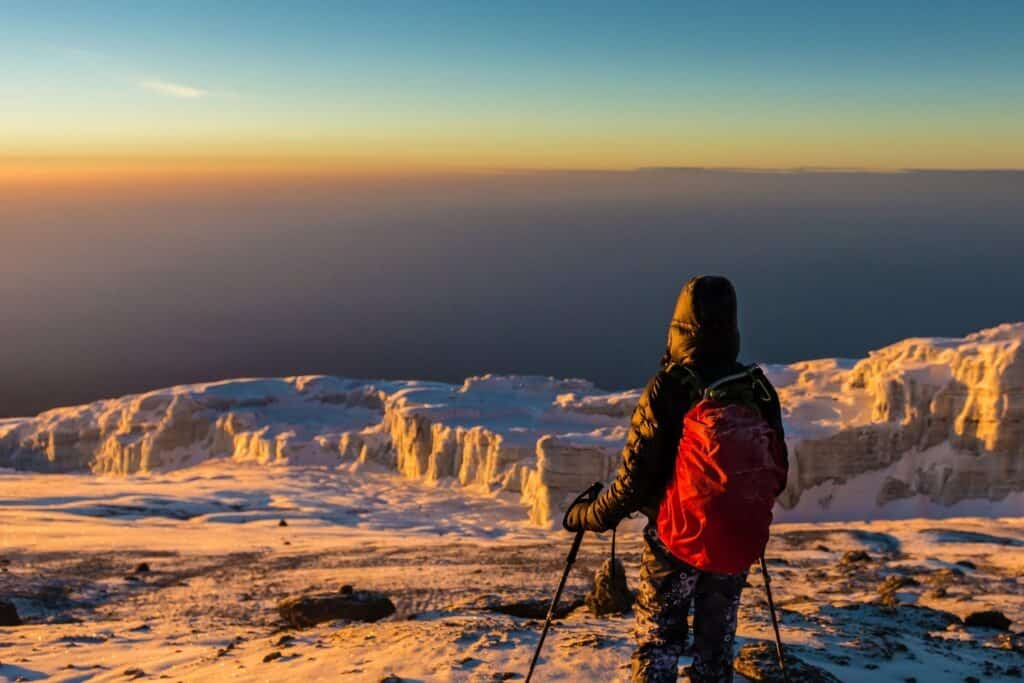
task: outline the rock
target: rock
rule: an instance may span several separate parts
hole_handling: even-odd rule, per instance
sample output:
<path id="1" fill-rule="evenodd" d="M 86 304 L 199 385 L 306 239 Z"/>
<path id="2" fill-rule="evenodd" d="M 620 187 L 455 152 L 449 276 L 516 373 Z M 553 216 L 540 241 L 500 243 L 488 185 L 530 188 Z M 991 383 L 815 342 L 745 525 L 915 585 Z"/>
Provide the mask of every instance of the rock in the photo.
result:
<path id="1" fill-rule="evenodd" d="M 616 614 L 621 614 L 630 610 L 634 600 L 634 595 L 628 588 L 624 566 L 617 557 L 614 561 L 609 557 L 595 573 L 593 589 L 585 596 L 584 602 L 591 612 L 597 616 Z"/>
<path id="2" fill-rule="evenodd" d="M 1001 649 L 1009 650 L 1024 654 L 1024 633 L 1018 634 L 1000 633 L 991 641 L 991 646 Z"/>
<path id="3" fill-rule="evenodd" d="M 331 593 L 304 595 L 284 599 L 278 605 L 278 613 L 294 628 L 307 628 L 323 622 L 338 620 L 374 622 L 394 614 L 395 606 L 387 596 L 376 592 L 354 590 L 348 593 Z"/>
<path id="4" fill-rule="evenodd" d="M 886 606 L 894 607 L 899 605 L 900 601 L 896 594 L 900 589 L 908 587 L 919 586 L 920 582 L 911 577 L 899 575 L 890 575 L 878 586 L 877 590 L 881 597 L 881 603 Z"/>
<path id="5" fill-rule="evenodd" d="M 956 568 L 943 568 L 930 573 L 924 577 L 925 583 L 935 587 L 947 587 L 950 585 L 964 582 L 964 574 L 963 570 Z"/>
<path id="6" fill-rule="evenodd" d="M 762 641 L 749 643 L 741 647 L 734 661 L 734 670 L 751 681 L 758 683 L 784 683 L 785 680 L 779 667 L 774 644 Z M 786 666 L 790 679 L 794 683 L 841 683 L 841 680 L 824 670 L 809 664 L 787 652 L 785 658 Z"/>
<path id="7" fill-rule="evenodd" d="M 978 568 L 975 563 L 969 560 L 961 560 L 954 563 L 957 565 L 969 569 L 974 570 Z"/>
<path id="8" fill-rule="evenodd" d="M 268 663 L 280 658 L 284 655 L 279 651 L 273 651 L 269 653 L 262 659 L 263 663 Z"/>
<path id="9" fill-rule="evenodd" d="M 448 606 L 446 610 L 459 612 L 470 610 L 478 610 L 494 612 L 524 619 L 545 619 L 550 605 L 550 598 L 528 598 L 516 601 L 505 601 L 501 596 L 494 594 L 483 594 L 460 600 Z M 562 619 L 575 610 L 584 605 L 584 598 L 577 596 L 570 597 L 563 595 L 553 618 Z"/>
<path id="10" fill-rule="evenodd" d="M 0 600 L 0 627 L 6 627 L 19 626 L 23 624 L 15 606 L 12 602 L 4 600 Z"/>
<path id="11" fill-rule="evenodd" d="M 849 566 L 849 565 L 871 561 L 871 557 L 866 551 L 860 550 L 845 552 L 839 562 L 840 566 Z"/>
<path id="12" fill-rule="evenodd" d="M 550 605 L 549 600 L 537 598 L 530 598 L 519 601 L 496 604 L 488 608 L 492 611 L 516 617 L 530 619 L 545 619 Z M 563 618 L 585 603 L 582 599 L 577 598 L 573 600 L 561 600 L 553 616 L 559 619 Z"/>
<path id="13" fill-rule="evenodd" d="M 146 562 L 140 562 L 135 568 L 133 573 L 138 574 L 151 572 L 150 565 Z"/>
<path id="14" fill-rule="evenodd" d="M 979 627 L 990 628 L 1002 631 L 1008 631 L 1010 626 L 1011 622 L 1003 613 L 997 610 L 987 610 L 970 613 L 964 620 L 965 625 L 969 627 Z"/>
<path id="15" fill-rule="evenodd" d="M 279 527 L 287 527 L 288 525 L 287 521 L 284 519 L 280 519 L 279 523 L 278 524 Z"/>
<path id="16" fill-rule="evenodd" d="M 403 683 L 403 679 L 400 677 L 393 674 L 390 674 L 379 680 L 379 683 Z"/>
<path id="17" fill-rule="evenodd" d="M 143 678 L 146 674 L 142 669 L 138 668 L 129 668 L 124 671 L 123 675 L 131 679 Z"/>
<path id="18" fill-rule="evenodd" d="M 877 592 L 881 594 L 892 593 L 903 588 L 916 586 L 920 586 L 920 582 L 912 577 L 897 575 L 888 575 L 885 579 L 877 588 Z"/>
<path id="19" fill-rule="evenodd" d="M 354 590 L 353 586 L 349 584 L 344 584 L 339 588 L 339 593 L 343 595 L 351 595 Z"/>
<path id="20" fill-rule="evenodd" d="M 897 607 L 902 604 L 895 592 L 886 592 L 881 594 L 880 600 L 880 604 L 886 607 Z"/>

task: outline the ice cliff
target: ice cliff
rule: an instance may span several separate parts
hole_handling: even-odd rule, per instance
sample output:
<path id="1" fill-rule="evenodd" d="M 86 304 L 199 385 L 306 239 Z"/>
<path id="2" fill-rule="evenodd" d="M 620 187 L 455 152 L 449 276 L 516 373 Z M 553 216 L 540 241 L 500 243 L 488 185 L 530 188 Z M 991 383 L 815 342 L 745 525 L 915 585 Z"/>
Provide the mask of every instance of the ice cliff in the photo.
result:
<path id="1" fill-rule="evenodd" d="M 186 467 L 214 457 L 264 465 L 308 464 L 393 469 L 408 478 L 519 497 L 533 523 L 550 524 L 570 497 L 590 483 L 612 477 L 638 391 L 606 392 L 583 380 L 491 375 L 467 379 L 461 386 L 431 382 L 364 381 L 324 376 L 238 380 L 176 387 L 45 412 L 33 418 L 0 420 L 0 467 L 41 471 L 123 475 Z M 790 520 L 869 518 L 945 514 L 1024 514 L 1024 323 L 1004 325 L 957 339 L 920 338 L 901 341 L 857 361 L 829 359 L 766 367 L 783 400 L 791 455 L 791 481 L 780 503 L 779 517 Z"/>

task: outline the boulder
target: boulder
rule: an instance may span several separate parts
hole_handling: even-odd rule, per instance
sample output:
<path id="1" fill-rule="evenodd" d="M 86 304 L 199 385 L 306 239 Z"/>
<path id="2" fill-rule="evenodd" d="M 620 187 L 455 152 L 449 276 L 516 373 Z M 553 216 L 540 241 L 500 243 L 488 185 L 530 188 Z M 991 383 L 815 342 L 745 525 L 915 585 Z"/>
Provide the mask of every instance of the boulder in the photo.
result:
<path id="1" fill-rule="evenodd" d="M 387 596 L 379 592 L 353 590 L 348 592 L 314 594 L 297 596 L 284 599 L 278 605 L 278 611 L 282 618 L 294 628 L 308 628 L 320 623 L 337 620 L 374 622 L 394 614 L 395 606 Z"/>
<path id="2" fill-rule="evenodd" d="M 5 627 L 18 626 L 23 624 L 15 606 L 12 602 L 4 600 L 0 600 L 0 626 Z"/>
<path id="3" fill-rule="evenodd" d="M 762 641 L 745 644 L 739 651 L 734 661 L 734 670 L 748 679 L 757 683 L 786 683 L 780 669 L 774 644 Z M 785 661 L 791 683 L 841 683 L 840 679 L 828 672 L 810 664 L 786 652 Z"/>
<path id="4" fill-rule="evenodd" d="M 593 589 L 585 596 L 584 602 L 591 612 L 597 616 L 616 614 L 621 614 L 630 610 L 634 600 L 634 595 L 628 588 L 624 566 L 620 560 L 608 558 L 595 573 Z"/>
<path id="5" fill-rule="evenodd" d="M 970 613 L 964 620 L 965 625 L 969 627 L 983 627 L 1008 632 L 1011 622 L 1003 613 L 997 610 L 986 610 Z"/>

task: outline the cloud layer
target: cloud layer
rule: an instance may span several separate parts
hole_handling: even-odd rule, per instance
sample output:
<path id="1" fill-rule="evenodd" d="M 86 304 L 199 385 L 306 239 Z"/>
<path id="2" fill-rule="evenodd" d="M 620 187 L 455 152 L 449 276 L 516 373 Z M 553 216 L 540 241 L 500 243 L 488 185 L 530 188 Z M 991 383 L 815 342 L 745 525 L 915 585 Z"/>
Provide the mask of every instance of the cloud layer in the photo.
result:
<path id="1" fill-rule="evenodd" d="M 159 80 L 146 80 L 139 83 L 140 87 L 162 95 L 179 98 L 188 99 L 195 99 L 200 98 L 206 95 L 207 91 L 190 86 Z"/>

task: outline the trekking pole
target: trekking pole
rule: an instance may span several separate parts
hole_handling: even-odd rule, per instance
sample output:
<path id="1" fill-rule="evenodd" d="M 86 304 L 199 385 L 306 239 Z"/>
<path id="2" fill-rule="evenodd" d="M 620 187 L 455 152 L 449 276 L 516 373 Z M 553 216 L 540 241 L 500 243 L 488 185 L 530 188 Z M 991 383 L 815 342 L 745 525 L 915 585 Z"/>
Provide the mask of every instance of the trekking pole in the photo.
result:
<path id="1" fill-rule="evenodd" d="M 575 561 L 586 530 L 580 530 L 576 534 L 566 559 L 565 567 L 546 616 L 544 625 L 537 645 L 531 661 L 525 683 L 530 683 L 532 676 L 540 655 L 541 650 L 555 614 L 561 596 L 571 569 Z M 600 482 L 596 482 L 576 498 L 566 511 L 566 515 L 577 502 L 592 502 L 603 487 Z M 563 527 L 566 521 L 563 517 Z"/>
<path id="2" fill-rule="evenodd" d="M 781 672 L 785 683 L 791 683 L 785 666 L 783 650 L 778 620 L 777 618 L 770 586 L 770 580 L 764 555 L 760 555 L 760 564 L 766 592 L 775 638 L 776 650 Z"/>

